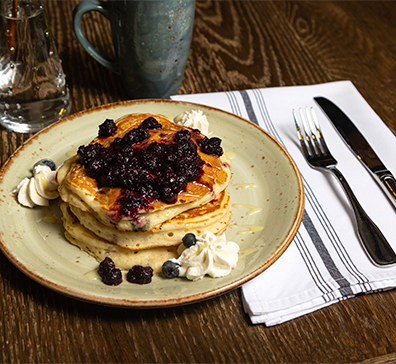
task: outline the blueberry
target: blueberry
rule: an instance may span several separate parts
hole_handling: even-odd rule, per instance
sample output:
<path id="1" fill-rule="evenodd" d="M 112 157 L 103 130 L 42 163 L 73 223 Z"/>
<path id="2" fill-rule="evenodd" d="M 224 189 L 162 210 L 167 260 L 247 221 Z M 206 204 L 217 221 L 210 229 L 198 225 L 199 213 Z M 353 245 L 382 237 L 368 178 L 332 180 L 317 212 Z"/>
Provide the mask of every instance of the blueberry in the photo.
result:
<path id="1" fill-rule="evenodd" d="M 177 192 L 173 191 L 174 190 L 170 187 L 166 186 L 160 189 L 159 194 L 160 197 L 163 202 L 170 204 L 175 202 L 177 198 Z"/>
<path id="2" fill-rule="evenodd" d="M 214 137 L 210 138 L 204 137 L 199 143 L 202 151 L 207 154 L 210 154 L 215 155 L 219 157 L 223 154 L 223 150 L 221 146 L 220 147 L 221 142 L 221 138 Z"/>
<path id="3" fill-rule="evenodd" d="M 151 282 L 153 274 L 153 269 L 150 267 L 144 267 L 139 265 L 135 265 L 128 271 L 127 276 L 127 281 L 131 283 L 143 284 L 147 284 Z"/>
<path id="4" fill-rule="evenodd" d="M 195 245 L 197 240 L 195 235 L 192 233 L 188 233 L 183 237 L 182 241 L 184 245 L 186 248 L 190 248 L 191 246 Z"/>
<path id="5" fill-rule="evenodd" d="M 179 276 L 179 264 L 170 260 L 168 260 L 163 264 L 162 268 L 162 272 L 165 277 L 170 278 L 174 278 Z"/>
<path id="6" fill-rule="evenodd" d="M 113 120 L 111 119 L 106 119 L 100 126 L 99 124 L 99 129 L 98 136 L 101 137 L 107 137 L 112 135 L 116 133 L 117 131 L 117 127 Z"/>
<path id="7" fill-rule="evenodd" d="M 39 165 L 44 165 L 48 167 L 53 171 L 57 170 L 56 169 L 56 166 L 55 162 L 49 159 L 42 159 L 40 160 L 34 164 L 33 168 Z"/>
<path id="8" fill-rule="evenodd" d="M 162 127 L 162 126 L 155 118 L 151 117 L 149 117 L 142 122 L 141 126 L 148 129 L 161 129 Z"/>
<path id="9" fill-rule="evenodd" d="M 116 268 L 109 272 L 104 276 L 102 278 L 103 282 L 107 285 L 115 286 L 120 284 L 122 281 L 122 275 L 121 270 Z"/>
<path id="10" fill-rule="evenodd" d="M 98 271 L 99 273 L 100 274 L 105 273 L 105 272 L 110 270 L 115 269 L 115 264 L 112 260 L 111 258 L 107 257 L 100 263 Z"/>
<path id="11" fill-rule="evenodd" d="M 191 141 L 191 134 L 189 130 L 181 130 L 176 133 L 174 137 L 174 142 L 178 143 L 179 142 L 186 141 L 187 143 L 190 139 Z"/>
<path id="12" fill-rule="evenodd" d="M 122 281 L 122 275 L 121 270 L 116 268 L 114 263 L 111 258 L 107 257 L 100 263 L 98 273 L 101 277 L 103 281 L 106 285 L 110 285 L 114 286 L 120 284 Z"/>
<path id="13" fill-rule="evenodd" d="M 132 145 L 140 142 L 147 139 L 149 136 L 149 132 L 148 128 L 140 127 L 133 129 L 124 135 L 123 139 L 122 139 L 124 144 Z"/>

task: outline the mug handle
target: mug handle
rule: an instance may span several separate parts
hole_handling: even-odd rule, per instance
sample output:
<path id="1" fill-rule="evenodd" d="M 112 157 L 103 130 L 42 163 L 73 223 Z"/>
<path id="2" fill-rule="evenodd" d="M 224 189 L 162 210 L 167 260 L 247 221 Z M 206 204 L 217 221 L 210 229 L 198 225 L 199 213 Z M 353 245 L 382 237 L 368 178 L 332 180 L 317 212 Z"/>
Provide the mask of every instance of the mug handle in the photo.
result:
<path id="1" fill-rule="evenodd" d="M 83 33 L 81 29 L 81 24 L 82 16 L 86 13 L 92 11 L 96 11 L 100 13 L 108 19 L 109 19 L 109 15 L 108 10 L 105 6 L 105 4 L 97 0 L 84 0 L 75 7 L 73 11 L 73 26 L 75 34 L 78 40 L 87 53 L 91 56 L 97 61 L 104 66 L 108 68 L 115 73 L 119 73 L 119 67 L 117 61 L 109 58 L 102 54 L 92 46 L 92 45 L 86 38 Z"/>

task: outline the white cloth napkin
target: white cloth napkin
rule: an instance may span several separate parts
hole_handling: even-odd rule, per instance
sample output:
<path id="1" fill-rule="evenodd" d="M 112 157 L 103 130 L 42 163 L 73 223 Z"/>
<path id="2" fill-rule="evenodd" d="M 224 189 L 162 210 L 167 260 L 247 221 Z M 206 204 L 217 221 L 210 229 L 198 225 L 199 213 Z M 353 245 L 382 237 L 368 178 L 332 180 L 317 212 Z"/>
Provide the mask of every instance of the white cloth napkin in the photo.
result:
<path id="1" fill-rule="evenodd" d="M 176 96 L 172 98 L 216 107 L 239 115 L 256 123 L 275 137 L 284 145 L 298 165 L 305 185 L 306 207 L 302 224 L 293 242 L 279 259 L 260 275 L 242 286 L 243 304 L 253 323 L 263 323 L 269 326 L 284 322 L 362 293 L 370 293 L 396 287 L 396 267 L 379 268 L 373 265 L 364 252 L 356 235 L 351 208 L 338 181 L 329 174 L 310 168 L 302 155 L 296 133 L 291 111 L 300 107 L 313 106 L 316 112 L 329 148 L 338 162 L 338 166 L 368 214 L 379 227 L 392 246 L 396 251 L 396 212 L 382 190 L 364 167 L 349 150 L 314 100 L 314 96 L 324 96 L 336 103 L 351 119 L 366 138 L 388 169 L 396 173 L 396 138 L 359 93 L 350 80 L 316 85 L 257 89 L 252 90 Z"/>

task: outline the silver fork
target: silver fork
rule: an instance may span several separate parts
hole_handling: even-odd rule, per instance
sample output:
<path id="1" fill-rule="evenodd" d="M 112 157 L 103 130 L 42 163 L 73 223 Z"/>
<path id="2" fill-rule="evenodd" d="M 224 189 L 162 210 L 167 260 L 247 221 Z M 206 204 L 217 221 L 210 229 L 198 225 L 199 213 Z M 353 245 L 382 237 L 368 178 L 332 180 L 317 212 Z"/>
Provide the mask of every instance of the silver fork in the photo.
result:
<path id="1" fill-rule="evenodd" d="M 309 165 L 313 168 L 321 169 L 332 172 L 336 176 L 344 190 L 351 204 L 355 217 L 357 232 L 360 240 L 368 255 L 376 265 L 382 266 L 396 263 L 396 255 L 387 241 L 379 229 L 369 217 L 361 206 L 341 172 L 336 168 L 337 162 L 328 149 L 326 144 L 318 121 L 314 109 L 306 107 L 306 116 L 301 108 L 299 109 L 300 119 L 296 114 L 295 110 L 292 111 L 297 131 L 297 134 L 305 157 Z"/>

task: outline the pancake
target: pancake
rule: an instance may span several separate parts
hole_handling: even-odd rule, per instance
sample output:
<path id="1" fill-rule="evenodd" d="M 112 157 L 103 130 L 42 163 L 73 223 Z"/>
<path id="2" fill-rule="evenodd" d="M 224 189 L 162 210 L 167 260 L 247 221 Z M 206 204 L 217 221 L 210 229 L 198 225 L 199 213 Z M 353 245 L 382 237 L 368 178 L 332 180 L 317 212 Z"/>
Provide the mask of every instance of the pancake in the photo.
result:
<path id="1" fill-rule="evenodd" d="M 154 273 L 160 273 L 163 263 L 167 260 L 178 257 L 177 246 L 171 247 L 160 247 L 142 250 L 135 250 L 124 248 L 109 242 L 99 237 L 79 223 L 78 219 L 72 214 L 66 203 L 60 200 L 60 206 L 63 216 L 63 223 L 65 230 L 65 237 L 70 243 L 78 247 L 92 256 L 99 262 L 103 261 L 107 257 L 111 258 L 115 264 L 117 268 L 124 270 L 128 270 L 135 265 L 140 265 L 153 268 Z"/>
<path id="2" fill-rule="evenodd" d="M 219 194 L 226 188 L 231 177 L 230 162 L 224 155 L 220 157 L 204 153 L 198 147 L 198 154 L 203 161 L 202 172 L 197 180 L 188 182 L 184 190 L 177 195 L 176 201 L 167 203 L 157 199 L 142 207 L 133 217 L 120 215 L 120 199 L 126 191 L 120 188 L 99 187 L 97 181 L 88 175 L 86 169 L 81 165 L 77 156 L 73 157 L 66 161 L 58 173 L 59 190 L 62 200 L 77 208 L 94 216 L 98 221 L 106 226 L 122 231 L 147 231 L 159 226 L 165 222 L 184 212 L 204 205 L 213 200 L 218 198 Z M 122 138 L 127 132 L 138 127 L 147 117 L 153 117 L 162 125 L 162 129 L 150 129 L 148 139 L 134 145 L 133 148 L 142 149 L 154 142 L 170 143 L 178 131 L 187 130 L 191 131 L 191 138 L 196 144 L 205 137 L 197 131 L 176 124 L 163 115 L 155 115 L 147 114 L 132 114 L 122 117 L 116 121 L 117 131 L 113 136 L 95 138 L 91 143 L 99 143 L 108 148 L 116 138 Z"/>
<path id="3" fill-rule="evenodd" d="M 222 191 L 218 199 L 214 200 L 203 206 L 185 212 L 148 231 L 140 231 L 136 232 L 122 231 L 106 226 L 97 220 L 89 212 L 85 212 L 72 205 L 69 205 L 70 210 L 84 227 L 91 231 L 99 237 L 107 241 L 125 248 L 138 250 L 162 246 L 175 246 L 180 244 L 184 235 L 188 233 L 192 233 L 196 235 L 200 235 L 202 231 L 207 230 L 217 235 L 223 232 L 226 228 L 229 222 L 231 213 L 230 199 L 227 192 Z"/>
<path id="4" fill-rule="evenodd" d="M 230 161 L 214 149 L 218 146 L 212 144 L 208 147 L 203 144 L 207 138 L 198 131 L 178 125 L 163 115 L 146 114 L 125 115 L 116 121 L 116 128 L 106 120 L 106 131 L 111 129 L 111 133 L 99 131 L 99 136 L 88 145 L 80 147 L 78 154 L 70 158 L 58 169 L 57 176 L 60 198 L 59 202 L 62 213 L 66 239 L 101 262 L 107 257 L 112 259 L 118 269 L 128 270 L 135 265 L 150 266 L 156 273 L 160 272 L 164 261 L 178 257 L 177 249 L 182 242 L 182 238 L 188 233 L 199 235 L 204 231 L 209 231 L 217 235 L 224 232 L 229 223 L 231 214 L 230 197 L 225 190 L 231 178 Z M 173 192 L 172 199 L 168 199 L 161 195 L 165 183 L 176 181 L 181 178 L 185 178 L 183 183 Z M 134 184 L 133 178 L 137 178 L 139 183 L 145 175 L 149 177 L 149 183 Z M 142 131 L 145 137 L 130 141 L 131 130 L 134 136 Z M 106 180 L 109 175 L 105 172 L 117 174 L 122 179 Z M 154 116 L 154 124 L 141 126 L 142 122 Z M 127 205 L 123 202 L 125 198 L 136 198 L 133 205 Z M 152 168 L 144 169 L 149 164 L 155 163 L 157 158 L 158 169 Z M 158 156 L 151 154 L 150 148 L 159 148 Z M 99 167 L 94 172 L 96 162 Z M 94 153 L 99 153 L 98 160 Z M 135 187 L 142 189 L 140 193 Z"/>

